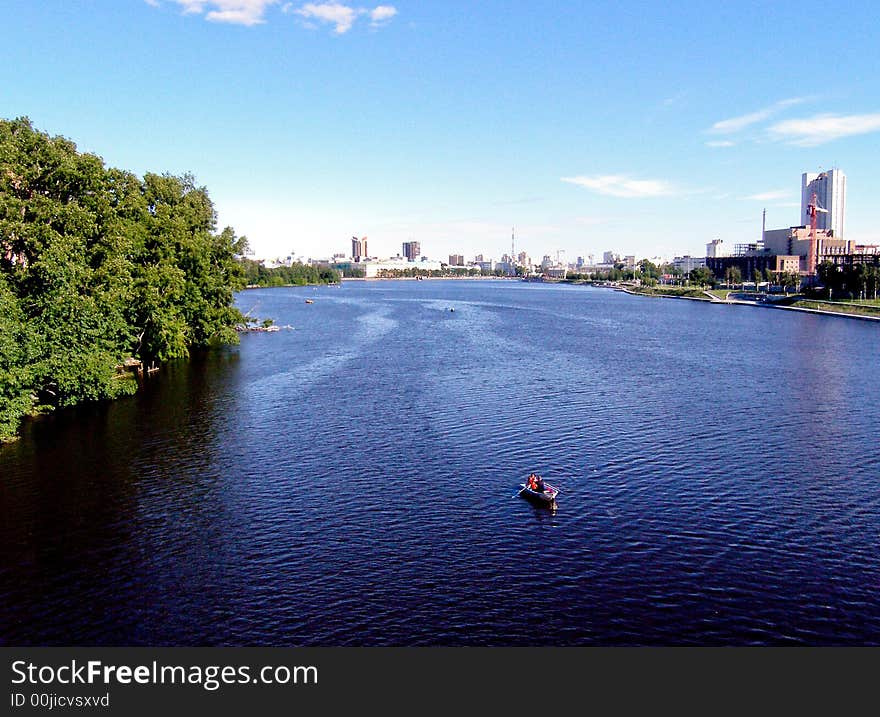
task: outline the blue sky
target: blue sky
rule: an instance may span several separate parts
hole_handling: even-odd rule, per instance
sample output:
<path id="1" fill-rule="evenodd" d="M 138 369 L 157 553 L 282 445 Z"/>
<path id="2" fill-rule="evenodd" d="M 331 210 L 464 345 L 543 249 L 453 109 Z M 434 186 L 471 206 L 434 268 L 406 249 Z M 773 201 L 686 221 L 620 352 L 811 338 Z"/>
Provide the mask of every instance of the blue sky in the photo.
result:
<path id="1" fill-rule="evenodd" d="M 703 253 L 706 241 L 745 242 L 759 238 L 762 208 L 767 207 L 768 229 L 799 223 L 800 173 L 838 166 L 848 175 L 847 238 L 880 243 L 880 51 L 877 38 L 880 12 L 872 2 L 731 2 L 718 7 L 702 2 L 471 2 L 293 2 L 265 0 L 6 0 L 0 34 L 0 117 L 29 116 L 40 129 L 67 136 L 113 165 L 137 171 L 193 172 L 213 197 L 221 222 L 248 236 L 258 256 L 294 253 L 314 257 L 349 251 L 351 234 L 370 236 L 370 252 L 391 256 L 406 239 L 421 240 L 423 253 L 438 259 L 453 253 L 499 255 L 510 247 L 510 227 L 517 226 L 517 247 L 537 257 L 563 249 L 568 259 L 609 250 L 644 256 Z"/>

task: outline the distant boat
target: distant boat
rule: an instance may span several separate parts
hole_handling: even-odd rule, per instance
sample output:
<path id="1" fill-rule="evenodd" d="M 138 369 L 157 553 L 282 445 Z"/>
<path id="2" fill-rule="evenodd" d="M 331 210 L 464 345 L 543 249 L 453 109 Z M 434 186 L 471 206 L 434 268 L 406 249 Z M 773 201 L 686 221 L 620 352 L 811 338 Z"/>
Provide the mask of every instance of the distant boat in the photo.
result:
<path id="1" fill-rule="evenodd" d="M 305 302 L 307 304 L 312 304 L 315 302 L 311 299 L 306 299 Z"/>

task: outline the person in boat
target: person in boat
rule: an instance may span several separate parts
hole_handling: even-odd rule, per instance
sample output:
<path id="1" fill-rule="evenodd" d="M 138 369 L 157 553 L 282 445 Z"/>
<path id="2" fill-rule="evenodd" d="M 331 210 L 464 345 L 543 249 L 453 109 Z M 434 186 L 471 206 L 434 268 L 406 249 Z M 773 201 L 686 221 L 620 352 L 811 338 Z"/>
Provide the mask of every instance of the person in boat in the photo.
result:
<path id="1" fill-rule="evenodd" d="M 538 483 L 538 477 L 535 473 L 531 473 L 528 478 L 527 482 L 527 486 L 529 490 L 536 491 Z"/>
<path id="2" fill-rule="evenodd" d="M 545 484 L 543 478 L 539 476 L 536 476 L 536 484 L 534 490 L 541 493 L 545 492 Z"/>

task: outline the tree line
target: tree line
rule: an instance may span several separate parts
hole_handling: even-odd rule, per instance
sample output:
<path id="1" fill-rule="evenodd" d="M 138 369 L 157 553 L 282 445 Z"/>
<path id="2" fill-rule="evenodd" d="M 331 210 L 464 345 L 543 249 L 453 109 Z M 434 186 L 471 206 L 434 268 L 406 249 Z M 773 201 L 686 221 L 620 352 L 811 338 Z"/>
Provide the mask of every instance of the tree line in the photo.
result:
<path id="1" fill-rule="evenodd" d="M 818 265 L 817 272 L 827 299 L 877 299 L 880 288 L 880 266 L 862 264 L 850 266 L 838 266 L 832 262 L 826 261 Z"/>
<path id="2" fill-rule="evenodd" d="M 262 262 L 242 257 L 241 264 L 244 272 L 246 284 L 250 286 L 271 287 L 294 285 L 303 285 L 333 283 L 340 282 L 340 273 L 331 267 L 320 267 L 297 262 L 288 266 L 284 265 L 270 268 L 265 267 Z"/>
<path id="3" fill-rule="evenodd" d="M 215 210 L 205 188 L 197 186 L 193 176 L 146 173 L 142 178 L 129 171 L 106 167 L 99 156 L 79 152 L 72 141 L 36 130 L 28 119 L 0 120 L 0 441 L 13 438 L 25 415 L 84 402 L 114 398 L 135 392 L 138 384 L 122 366 L 133 359 L 150 364 L 186 357 L 193 348 L 238 341 L 234 326 L 245 319 L 233 305 L 234 293 L 245 286 L 245 272 L 238 259 L 247 249 L 246 239 L 229 228 L 217 231 Z"/>

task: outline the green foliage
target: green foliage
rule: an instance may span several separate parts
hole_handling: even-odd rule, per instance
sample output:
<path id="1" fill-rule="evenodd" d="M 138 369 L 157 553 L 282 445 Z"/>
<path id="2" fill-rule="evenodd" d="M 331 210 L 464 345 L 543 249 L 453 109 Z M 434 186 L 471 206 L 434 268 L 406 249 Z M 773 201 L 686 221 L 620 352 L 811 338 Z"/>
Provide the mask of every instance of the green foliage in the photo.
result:
<path id="1" fill-rule="evenodd" d="M 844 299 L 876 299 L 880 290 L 880 266 L 859 264 L 851 266 L 838 266 L 828 260 L 817 265 L 817 273 L 820 281 L 824 288 L 824 294 L 825 298 Z"/>
<path id="2" fill-rule="evenodd" d="M 6 278 L 0 273 L 0 438 L 13 436 L 17 430 L 21 416 L 34 411 L 36 404 L 36 397 L 32 389 L 33 369 L 33 360 L 37 352 L 35 337 L 29 327 L 17 297 L 12 291 Z"/>
<path id="3" fill-rule="evenodd" d="M 729 285 L 742 283 L 742 273 L 738 266 L 729 266 L 725 271 L 725 282 Z M 756 278 L 760 271 L 756 269 Z"/>
<path id="4" fill-rule="evenodd" d="M 690 281 L 698 285 L 714 286 L 716 282 L 713 272 L 708 267 L 699 267 L 692 270 L 689 275 Z"/>
<path id="5" fill-rule="evenodd" d="M 79 153 L 71 141 L 36 131 L 25 117 L 10 121 L 0 119 L 0 440 L 13 438 L 22 417 L 37 410 L 113 398 L 135 392 L 137 383 L 119 369 L 125 358 L 136 357 L 148 364 L 186 356 L 191 348 L 238 340 L 232 327 L 243 318 L 233 304 L 234 292 L 244 287 L 244 272 L 236 258 L 247 246 L 230 228 L 216 234 L 216 215 L 205 188 L 197 187 L 192 177 L 148 174 L 141 179 L 129 172 L 106 167 L 98 156 Z"/>
<path id="6" fill-rule="evenodd" d="M 797 291 L 801 284 L 802 280 L 801 276 L 796 272 L 782 272 L 777 279 L 778 284 L 782 286 L 785 293 L 787 294 L 789 290 Z"/>
<path id="7" fill-rule="evenodd" d="M 642 275 L 642 282 L 651 285 L 662 276 L 661 268 L 656 265 L 648 259 L 643 259 L 639 264 L 639 269 Z"/>
<path id="8" fill-rule="evenodd" d="M 320 267 L 299 263 L 295 263 L 289 266 L 282 266 L 271 268 L 266 267 L 260 262 L 245 258 L 240 258 L 240 263 L 244 273 L 247 286 L 273 287 L 295 285 L 297 286 L 340 282 L 340 273 L 328 266 Z"/>

